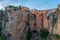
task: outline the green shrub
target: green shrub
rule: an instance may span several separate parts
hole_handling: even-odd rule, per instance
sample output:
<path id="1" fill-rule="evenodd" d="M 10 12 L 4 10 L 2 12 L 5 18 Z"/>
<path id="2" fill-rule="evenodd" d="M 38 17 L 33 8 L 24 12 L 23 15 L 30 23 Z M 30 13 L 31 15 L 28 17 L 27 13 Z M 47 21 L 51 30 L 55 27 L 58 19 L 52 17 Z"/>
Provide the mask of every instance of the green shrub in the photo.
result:
<path id="1" fill-rule="evenodd" d="M 2 31 L 2 26 L 0 24 L 0 31 Z"/>
<path id="2" fill-rule="evenodd" d="M 58 39 L 60 39 L 60 35 L 56 34 L 54 34 L 52 35 Z"/>
<path id="3" fill-rule="evenodd" d="M 41 37 L 42 39 L 46 39 L 48 36 L 49 32 L 45 29 L 41 30 Z"/>
<path id="4" fill-rule="evenodd" d="M 27 37 L 26 35 L 27 40 L 30 40 L 32 36 L 32 33 L 30 27 L 29 30 L 27 32 Z"/>
<path id="5" fill-rule="evenodd" d="M 31 31 L 34 33 L 39 33 L 35 30 Z"/>
<path id="6" fill-rule="evenodd" d="M 2 40 L 6 40 L 6 35 L 4 34 L 2 34 L 0 38 Z"/>

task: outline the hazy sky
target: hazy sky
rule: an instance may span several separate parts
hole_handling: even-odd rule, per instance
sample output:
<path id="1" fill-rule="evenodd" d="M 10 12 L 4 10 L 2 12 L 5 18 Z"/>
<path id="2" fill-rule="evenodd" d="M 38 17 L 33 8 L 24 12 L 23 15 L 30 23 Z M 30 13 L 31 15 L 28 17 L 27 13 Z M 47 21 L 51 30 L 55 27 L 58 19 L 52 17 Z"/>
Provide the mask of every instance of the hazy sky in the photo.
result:
<path id="1" fill-rule="evenodd" d="M 0 9 L 6 7 L 4 6 L 12 5 L 19 6 L 20 5 L 25 6 L 32 9 L 34 8 L 42 10 L 49 9 L 56 8 L 59 3 L 60 5 L 60 0 L 0 0 Z"/>

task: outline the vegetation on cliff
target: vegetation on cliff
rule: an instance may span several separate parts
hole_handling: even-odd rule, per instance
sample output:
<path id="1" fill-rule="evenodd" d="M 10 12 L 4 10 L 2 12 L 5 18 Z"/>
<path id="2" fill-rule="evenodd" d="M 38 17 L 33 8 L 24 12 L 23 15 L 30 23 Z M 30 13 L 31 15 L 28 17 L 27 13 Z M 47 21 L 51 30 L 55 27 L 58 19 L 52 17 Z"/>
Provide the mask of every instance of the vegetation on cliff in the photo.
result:
<path id="1" fill-rule="evenodd" d="M 27 32 L 27 37 L 26 35 L 27 40 L 30 40 L 32 36 L 32 33 L 30 27 Z"/>
<path id="2" fill-rule="evenodd" d="M 41 29 L 41 38 L 47 40 L 47 38 L 49 34 L 48 30 L 47 29 L 43 29 L 42 31 Z"/>
<path id="3" fill-rule="evenodd" d="M 0 40 L 6 40 L 6 35 L 2 33 L 2 22 L 4 14 L 2 13 L 5 11 L 1 10 L 0 11 Z"/>

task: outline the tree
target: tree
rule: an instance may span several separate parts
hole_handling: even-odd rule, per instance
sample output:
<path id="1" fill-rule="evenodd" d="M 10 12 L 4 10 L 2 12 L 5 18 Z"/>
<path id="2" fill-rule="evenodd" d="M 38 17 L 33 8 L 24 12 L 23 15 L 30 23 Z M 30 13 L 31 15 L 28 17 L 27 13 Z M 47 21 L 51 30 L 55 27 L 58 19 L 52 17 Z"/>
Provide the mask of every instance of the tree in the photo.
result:
<path id="1" fill-rule="evenodd" d="M 2 10 L 0 10 L 0 20 L 2 20 L 4 15 L 4 11 Z"/>
<path id="2" fill-rule="evenodd" d="M 0 24 L 0 31 L 2 31 L 2 26 Z"/>
<path id="3" fill-rule="evenodd" d="M 6 35 L 2 33 L 2 23 L 4 15 L 4 11 L 2 10 L 0 10 L 0 40 L 6 40 Z"/>
<path id="4" fill-rule="evenodd" d="M 60 40 L 60 35 L 56 34 L 53 34 L 54 37 Z"/>
<path id="5" fill-rule="evenodd" d="M 2 40 L 6 40 L 6 35 L 2 33 L 2 25 L 0 25 L 0 39 Z"/>
<path id="6" fill-rule="evenodd" d="M 27 40 L 30 40 L 32 36 L 32 33 L 30 27 L 29 30 L 27 32 L 27 37 L 26 35 Z"/>
<path id="7" fill-rule="evenodd" d="M 41 38 L 47 40 L 48 35 L 49 33 L 47 29 L 43 29 L 42 31 L 41 29 Z"/>
<path id="8" fill-rule="evenodd" d="M 6 40 L 6 35 L 2 33 L 0 37 L 1 40 Z"/>

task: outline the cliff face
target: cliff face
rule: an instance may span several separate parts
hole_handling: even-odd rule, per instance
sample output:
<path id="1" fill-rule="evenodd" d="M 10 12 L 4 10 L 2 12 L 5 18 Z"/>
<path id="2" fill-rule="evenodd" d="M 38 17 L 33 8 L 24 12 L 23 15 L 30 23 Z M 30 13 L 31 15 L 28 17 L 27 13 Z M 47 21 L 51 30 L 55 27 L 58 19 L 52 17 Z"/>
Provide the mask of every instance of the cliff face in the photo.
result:
<path id="1" fill-rule="evenodd" d="M 40 33 L 40 30 L 42 30 L 43 28 L 47 28 L 47 29 L 49 30 L 50 33 L 52 29 L 52 24 L 49 23 L 52 21 L 52 19 L 49 19 L 48 21 L 47 16 L 49 16 L 50 15 L 50 13 L 52 13 L 56 11 L 55 9 L 52 9 L 52 10 L 34 10 L 34 11 L 32 10 L 33 11 L 29 10 L 29 8 L 26 8 L 26 7 L 14 7 L 14 6 L 9 6 L 5 8 L 5 13 L 6 14 L 5 17 L 6 19 L 5 19 L 6 21 L 5 20 L 3 24 L 5 24 L 5 29 L 6 29 L 6 31 L 8 31 L 11 35 L 12 36 L 12 40 L 26 40 L 26 34 L 28 30 L 30 27 L 31 31 L 36 30 Z M 40 39 L 40 36 L 38 36 L 38 38 L 37 38 L 37 36 L 35 35 L 35 33 L 32 34 L 34 35 L 33 38 L 31 40 L 36 40 L 34 38 Z M 59 33 L 60 34 L 59 32 L 60 32 L 60 31 L 58 31 L 59 28 L 59 20 L 58 20 L 58 27 L 57 27 L 57 31 L 54 32 L 54 33 L 57 32 L 57 34 Z M 59 16 L 58 16 L 58 19 L 59 19 Z M 51 18 L 53 17 L 51 16 Z M 51 30 L 49 30 L 51 28 Z M 57 26 L 57 23 L 56 23 Z M 49 26 L 49 25 L 51 25 Z M 48 29 L 49 28 L 49 29 Z M 56 30 L 56 29 L 55 29 Z M 38 35 L 39 35 L 39 34 Z M 34 37 L 35 36 L 35 37 Z"/>
<path id="2" fill-rule="evenodd" d="M 29 10 L 25 8 L 20 8 L 22 9 L 16 8 L 16 10 L 13 6 L 12 8 L 8 7 L 7 8 L 6 10 L 8 22 L 6 22 L 6 26 L 8 33 L 9 31 L 13 38 L 12 40 L 26 40 L 26 34 L 29 28 L 32 30 L 34 30 L 35 29 L 36 31 L 38 27 L 36 27 L 36 15 L 32 14 Z M 14 9 L 15 9 L 15 10 L 14 11 Z M 18 10 L 17 11 L 17 9 L 18 9 Z M 12 10 L 12 11 L 11 12 L 11 10 Z"/>
<path id="3" fill-rule="evenodd" d="M 60 10 L 58 10 L 60 9 L 56 10 L 55 14 L 57 15 L 57 20 L 56 27 L 57 25 L 56 30 L 57 32 L 55 33 L 60 34 L 60 30 L 59 32 L 60 28 Z"/>
<path id="4" fill-rule="evenodd" d="M 11 32 L 9 33 L 12 34 L 13 38 L 13 40 L 18 40 L 21 35 L 22 37 L 22 39 L 21 40 L 23 39 L 24 40 L 23 38 L 24 36 L 24 32 L 26 29 L 27 31 L 29 26 L 27 26 L 25 22 L 29 21 L 28 20 L 28 12 L 25 12 L 19 11 L 16 9 L 15 8 L 15 12 L 14 9 L 10 9 L 8 10 L 7 10 L 8 22 L 6 23 L 7 31 Z M 14 10 L 13 11 L 12 11 L 10 10 Z"/>

